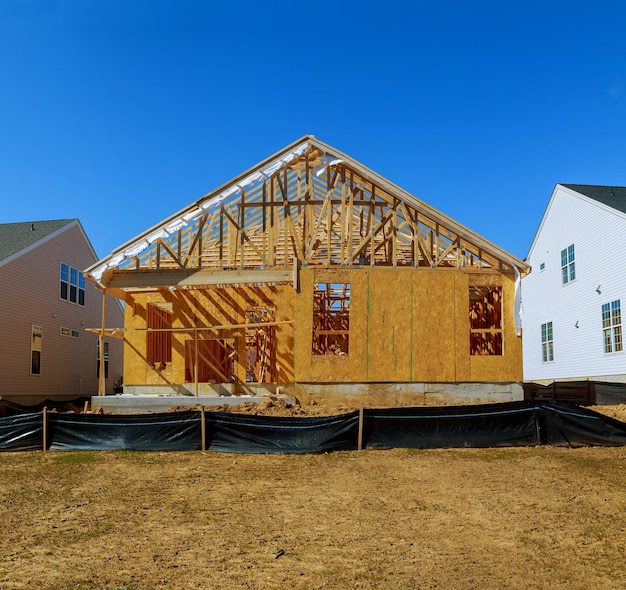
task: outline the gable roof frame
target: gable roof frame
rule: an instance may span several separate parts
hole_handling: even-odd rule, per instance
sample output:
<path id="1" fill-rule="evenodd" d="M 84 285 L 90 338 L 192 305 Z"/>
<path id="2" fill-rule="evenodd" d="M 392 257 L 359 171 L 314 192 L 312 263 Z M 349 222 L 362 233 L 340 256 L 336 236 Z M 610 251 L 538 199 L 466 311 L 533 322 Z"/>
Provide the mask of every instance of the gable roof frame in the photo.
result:
<path id="1" fill-rule="evenodd" d="M 285 270 L 316 262 L 324 265 L 358 266 L 353 262 L 364 252 L 369 253 L 369 263 L 397 264 L 399 253 L 414 264 L 434 266 L 459 263 L 461 252 L 473 263 L 495 266 L 524 274 L 529 270 L 528 265 L 345 154 L 311 136 L 306 135 L 121 246 L 84 272 L 103 288 L 116 287 L 138 288 L 171 285 L 217 284 L 221 282 L 285 281 Z M 208 241 L 213 247 L 213 260 L 202 265 Z M 193 231 L 183 238 L 181 232 L 193 226 Z M 248 276 L 243 271 L 265 271 Z M 254 262 L 246 264 L 246 251 Z M 239 276 L 223 272 L 239 270 Z M 280 261 L 276 256 L 277 246 L 281 250 Z"/>

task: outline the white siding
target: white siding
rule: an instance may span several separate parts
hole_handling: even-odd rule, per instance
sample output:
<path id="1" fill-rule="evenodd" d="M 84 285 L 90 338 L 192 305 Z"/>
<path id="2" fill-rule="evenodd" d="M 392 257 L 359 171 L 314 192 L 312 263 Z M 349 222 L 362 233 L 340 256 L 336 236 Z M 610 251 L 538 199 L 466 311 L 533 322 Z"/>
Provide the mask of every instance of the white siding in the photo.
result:
<path id="1" fill-rule="evenodd" d="M 623 380 L 626 376 L 626 353 L 604 354 L 601 314 L 602 304 L 620 299 L 623 313 L 626 308 L 626 215 L 557 184 L 528 258 L 533 271 L 522 280 L 523 318 L 523 349 L 524 377 L 526 381 L 597 378 L 607 380 Z M 571 245 L 575 245 L 576 279 L 563 286 L 561 274 L 561 251 Z M 554 361 L 549 363 L 542 362 L 541 324 L 552 321 L 554 333 Z M 545 269 L 539 270 L 543 262 Z M 601 293 L 596 291 L 599 285 Z"/>

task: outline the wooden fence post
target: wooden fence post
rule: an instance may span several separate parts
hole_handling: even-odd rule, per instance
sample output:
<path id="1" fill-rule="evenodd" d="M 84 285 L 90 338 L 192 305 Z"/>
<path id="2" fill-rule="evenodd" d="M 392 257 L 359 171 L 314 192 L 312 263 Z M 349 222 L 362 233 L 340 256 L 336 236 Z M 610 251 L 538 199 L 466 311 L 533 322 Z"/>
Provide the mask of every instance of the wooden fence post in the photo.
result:
<path id="1" fill-rule="evenodd" d="M 42 442 L 43 452 L 47 452 L 47 406 L 44 406 L 42 413 L 43 419 L 42 438 Z"/>
<path id="2" fill-rule="evenodd" d="M 201 407 L 201 450 L 204 451 L 206 450 L 206 435 L 205 414 L 205 410 L 203 404 Z"/>
<path id="3" fill-rule="evenodd" d="M 363 404 L 361 401 L 360 406 L 359 413 L 358 436 L 358 451 L 362 450 L 363 425 L 363 417 L 364 413 Z"/>

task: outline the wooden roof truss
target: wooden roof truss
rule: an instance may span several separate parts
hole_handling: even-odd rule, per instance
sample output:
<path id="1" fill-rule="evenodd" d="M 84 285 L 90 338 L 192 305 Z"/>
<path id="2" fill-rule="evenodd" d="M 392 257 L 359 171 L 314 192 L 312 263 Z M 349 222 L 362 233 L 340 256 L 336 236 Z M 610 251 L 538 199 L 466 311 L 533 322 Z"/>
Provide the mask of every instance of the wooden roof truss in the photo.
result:
<path id="1" fill-rule="evenodd" d="M 180 277 L 201 271 L 262 271 L 312 266 L 324 267 L 401 266 L 440 268 L 464 268 L 513 270 L 511 259 L 496 254 L 480 239 L 469 239 L 460 224 L 446 223 L 447 218 L 403 191 L 393 191 L 394 186 L 353 161 L 329 153 L 314 142 L 308 142 L 286 162 L 281 161 L 264 170 L 256 170 L 242 182 L 234 181 L 219 192 L 211 193 L 180 214 L 140 237 L 122 252 L 112 254 L 96 276 L 107 286 L 141 286 L 142 279 L 131 280 L 128 275 L 154 273 L 173 277 L 180 283 Z M 259 280 L 257 275 L 247 275 L 249 280 Z"/>

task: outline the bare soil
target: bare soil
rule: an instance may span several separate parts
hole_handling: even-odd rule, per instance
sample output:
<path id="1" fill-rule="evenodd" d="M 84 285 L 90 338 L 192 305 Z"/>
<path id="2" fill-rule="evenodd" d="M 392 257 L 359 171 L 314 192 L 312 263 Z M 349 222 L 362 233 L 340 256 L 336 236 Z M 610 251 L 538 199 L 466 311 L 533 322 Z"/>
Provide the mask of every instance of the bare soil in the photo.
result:
<path id="1" fill-rule="evenodd" d="M 626 447 L 573 449 L 538 447 L 534 448 L 360 451 L 310 455 L 246 455 L 200 452 L 33 452 L 0 454 L 0 588 L 141 590 L 201 588 L 216 589 L 334 588 L 385 589 L 626 589 Z"/>

